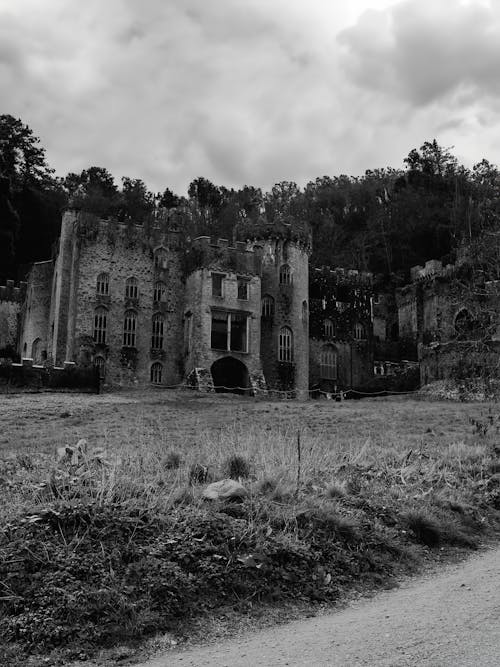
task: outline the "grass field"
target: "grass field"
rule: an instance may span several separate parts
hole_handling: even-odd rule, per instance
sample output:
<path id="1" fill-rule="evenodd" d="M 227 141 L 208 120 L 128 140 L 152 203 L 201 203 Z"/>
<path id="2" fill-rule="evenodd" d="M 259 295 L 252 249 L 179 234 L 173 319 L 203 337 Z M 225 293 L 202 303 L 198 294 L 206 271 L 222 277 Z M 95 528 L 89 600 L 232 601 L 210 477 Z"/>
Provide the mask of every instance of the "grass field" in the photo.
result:
<path id="1" fill-rule="evenodd" d="M 343 589 L 378 585 L 418 567 L 422 560 L 447 550 L 472 548 L 497 534 L 500 505 L 500 405 L 432 402 L 402 398 L 344 401 L 274 402 L 227 395 L 205 395 L 160 390 L 99 395 L 45 394 L 2 396 L 0 406 L 0 483 L 2 489 L 0 559 L 16 563 L 0 596 L 0 622 L 5 642 L 18 650 L 78 646 L 90 640 L 93 647 L 176 628 L 175 617 L 194 618 L 229 604 L 244 613 L 266 600 L 335 601 Z M 189 484 L 194 465 L 207 467 L 210 480 L 241 476 L 249 495 L 240 503 L 206 502 L 200 496 L 205 484 Z M 55 449 L 74 445 L 83 437 L 89 444 L 81 460 L 56 464 Z M 41 591 L 31 581 L 40 571 L 49 583 Z"/>

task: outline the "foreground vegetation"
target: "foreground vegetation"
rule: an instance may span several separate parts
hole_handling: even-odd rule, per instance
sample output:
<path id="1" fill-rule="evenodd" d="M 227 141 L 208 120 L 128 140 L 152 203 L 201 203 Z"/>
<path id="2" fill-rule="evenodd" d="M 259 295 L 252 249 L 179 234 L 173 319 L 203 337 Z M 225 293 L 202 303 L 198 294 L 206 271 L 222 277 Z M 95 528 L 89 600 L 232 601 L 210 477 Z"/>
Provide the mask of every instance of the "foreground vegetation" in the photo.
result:
<path id="1" fill-rule="evenodd" d="M 71 397 L 42 395 L 6 397 L 2 410 L 3 436 L 0 442 L 2 498 L 0 544 L 0 634 L 4 644 L 3 665 L 32 652 L 57 650 L 68 659 L 71 655 L 165 631 L 189 632 L 189 620 L 227 608 L 248 614 L 264 603 L 335 601 L 346 589 L 378 587 L 419 566 L 423 559 L 455 549 L 473 549 L 498 530 L 500 515 L 500 449 L 498 445 L 499 410 L 489 405 L 434 404 L 405 400 L 345 402 L 274 403 L 234 397 L 199 397 L 162 391 L 158 393 Z M 236 502 L 203 500 L 202 492 L 211 479 L 239 478 L 248 494 Z M 54 448 L 74 444 L 83 436 L 89 443 L 57 461 Z"/>

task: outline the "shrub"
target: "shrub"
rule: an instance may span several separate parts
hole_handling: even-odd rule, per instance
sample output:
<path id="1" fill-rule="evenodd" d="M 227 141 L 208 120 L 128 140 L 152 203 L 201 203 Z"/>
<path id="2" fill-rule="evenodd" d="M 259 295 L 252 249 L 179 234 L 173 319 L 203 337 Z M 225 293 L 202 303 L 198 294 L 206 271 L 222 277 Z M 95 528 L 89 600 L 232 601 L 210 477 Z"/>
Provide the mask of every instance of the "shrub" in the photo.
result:
<path id="1" fill-rule="evenodd" d="M 436 547 L 440 545 L 444 535 L 444 530 L 434 519 L 423 513 L 418 513 L 409 513 L 406 517 L 406 522 L 407 526 L 414 534 L 417 540 L 418 541 L 430 547 Z"/>

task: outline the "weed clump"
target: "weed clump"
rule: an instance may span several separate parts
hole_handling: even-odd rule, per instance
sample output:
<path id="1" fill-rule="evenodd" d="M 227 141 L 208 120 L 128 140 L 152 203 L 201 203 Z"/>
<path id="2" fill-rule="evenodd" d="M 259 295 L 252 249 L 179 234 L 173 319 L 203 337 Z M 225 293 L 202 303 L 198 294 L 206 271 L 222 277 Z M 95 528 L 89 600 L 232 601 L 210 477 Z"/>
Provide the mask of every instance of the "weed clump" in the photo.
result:
<path id="1" fill-rule="evenodd" d="M 162 462 L 163 467 L 168 470 L 175 470 L 179 468 L 182 462 L 182 457 L 180 453 L 174 450 L 170 450 L 163 459 Z"/>
<path id="2" fill-rule="evenodd" d="M 224 465 L 224 469 L 229 477 L 236 480 L 240 478 L 247 478 L 250 476 L 251 468 L 249 461 L 243 456 L 234 454 L 226 459 Z"/>

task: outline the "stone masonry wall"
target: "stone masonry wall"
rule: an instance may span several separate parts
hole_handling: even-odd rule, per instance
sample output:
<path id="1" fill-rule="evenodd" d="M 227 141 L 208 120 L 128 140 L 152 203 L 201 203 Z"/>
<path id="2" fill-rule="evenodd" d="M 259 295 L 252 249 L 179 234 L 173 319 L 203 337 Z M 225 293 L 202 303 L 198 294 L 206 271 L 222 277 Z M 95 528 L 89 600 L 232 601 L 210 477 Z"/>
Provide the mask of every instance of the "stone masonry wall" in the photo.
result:
<path id="1" fill-rule="evenodd" d="M 190 323 L 185 326 L 185 370 L 187 375 L 195 368 L 210 369 L 213 363 L 222 357 L 231 356 L 243 362 L 252 376 L 262 374 L 260 355 L 260 298 L 261 292 L 260 277 L 249 272 L 238 273 L 226 268 L 220 261 L 211 264 L 213 266 L 196 269 L 186 278 L 186 295 L 184 311 L 186 321 L 191 318 Z M 248 351 L 244 352 L 215 350 L 211 348 L 211 334 L 212 312 L 215 308 L 229 312 L 242 312 L 248 314 Z M 212 272 L 224 274 L 222 297 L 212 296 Z M 237 284 L 237 276 L 245 277 L 248 281 L 248 300 L 238 299 Z"/>
<path id="2" fill-rule="evenodd" d="M 50 261 L 35 263 L 28 276 L 25 303 L 23 307 L 20 341 L 20 353 L 22 358 L 32 358 L 35 340 L 41 341 L 35 347 L 39 350 L 38 358 L 33 361 L 40 364 L 44 356 L 50 363 L 50 332 L 49 317 L 51 305 L 52 283 L 54 263 Z"/>
<path id="3" fill-rule="evenodd" d="M 163 365 L 162 384 L 173 385 L 180 383 L 182 375 L 181 353 L 183 292 L 181 258 L 177 249 L 162 245 L 163 259 L 157 268 L 154 264 L 154 252 L 140 239 L 140 231 L 119 226 L 111 233 L 107 223 L 100 223 L 96 238 L 82 239 L 79 252 L 78 283 L 75 294 L 77 306 L 75 310 L 74 337 L 71 343 L 70 358 L 82 365 L 91 363 L 96 355 L 106 359 L 106 382 L 121 385 L 150 382 L 150 371 L 152 363 L 159 362 Z M 95 309 L 100 306 L 107 308 L 106 344 L 96 344 L 92 341 Z M 132 310 L 137 314 L 136 347 L 124 347 L 123 333 L 124 319 L 126 310 Z M 165 318 L 163 350 L 152 350 L 152 318 L 155 313 L 162 313 Z M 109 273 L 109 295 L 100 295 L 96 293 L 97 276 L 102 272 Z M 125 288 L 128 277 L 138 280 L 138 299 L 126 298 Z M 164 300 L 156 304 L 153 299 L 155 281 L 162 281 L 165 286 Z"/>
<path id="4" fill-rule="evenodd" d="M 263 322 L 262 358 L 264 374 L 269 387 L 280 390 L 295 390 L 298 396 L 304 398 L 308 397 L 309 377 L 309 326 L 308 251 L 301 244 L 282 239 L 268 239 L 262 243 L 262 296 L 269 295 L 274 299 L 274 318 Z M 279 333 L 281 328 L 287 326 L 293 331 L 293 363 L 279 362 Z M 289 266 L 291 273 L 291 284 L 280 284 L 279 279 L 280 267 L 285 264 Z"/>
<path id="5" fill-rule="evenodd" d="M 0 357 L 8 354 L 10 359 L 18 350 L 18 346 L 20 327 L 21 310 L 26 291 L 26 283 L 23 283 L 19 286 L 15 286 L 13 281 L 8 280 L 6 286 L 0 286 Z"/>

